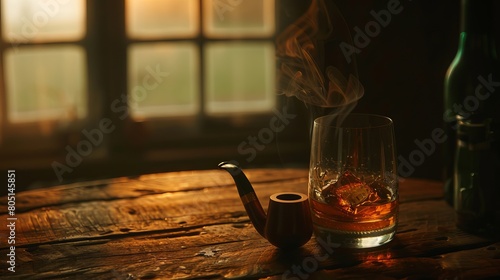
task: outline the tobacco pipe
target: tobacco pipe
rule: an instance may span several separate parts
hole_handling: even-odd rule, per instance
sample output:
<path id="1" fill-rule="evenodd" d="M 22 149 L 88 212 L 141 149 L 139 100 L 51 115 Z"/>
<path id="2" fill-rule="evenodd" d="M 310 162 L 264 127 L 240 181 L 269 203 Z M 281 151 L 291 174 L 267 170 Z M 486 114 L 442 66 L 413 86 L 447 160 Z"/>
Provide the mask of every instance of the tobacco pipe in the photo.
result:
<path id="1" fill-rule="evenodd" d="M 282 249 L 290 249 L 297 248 L 307 243 L 311 237 L 312 233 L 312 225 L 310 209 L 307 195 L 301 193 L 291 192 L 287 192 L 277 193 L 270 196 L 267 216 L 261 205 L 251 184 L 243 172 L 240 167 L 230 161 L 219 163 L 219 168 L 227 171 L 232 177 L 236 185 L 240 198 L 253 225 L 260 235 L 267 239 L 273 245 Z"/>

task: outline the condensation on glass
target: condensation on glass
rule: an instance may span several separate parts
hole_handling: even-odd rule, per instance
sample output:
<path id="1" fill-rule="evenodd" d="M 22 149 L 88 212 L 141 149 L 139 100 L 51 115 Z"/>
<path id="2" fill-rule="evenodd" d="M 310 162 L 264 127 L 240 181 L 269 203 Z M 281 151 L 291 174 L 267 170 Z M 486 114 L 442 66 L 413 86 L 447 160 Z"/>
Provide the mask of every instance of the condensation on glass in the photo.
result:
<path id="1" fill-rule="evenodd" d="M 2 38 L 7 46 L 3 54 L 4 62 L 7 111 L 7 118 L 9 122 L 28 122 L 48 120 L 62 120 L 69 121 L 86 118 L 87 113 L 87 99 L 86 54 L 83 48 L 73 43 L 83 39 L 86 33 L 85 22 L 86 1 L 82 0 L 63 1 L 19 0 L 1 0 L 2 25 Z M 53 43 L 59 43 L 52 45 L 31 45 L 35 43 Z"/>
<path id="2" fill-rule="evenodd" d="M 275 31 L 274 12 L 274 0 L 257 0 L 247 1 L 231 0 L 227 1 L 195 0 L 126 0 L 126 23 L 128 37 L 134 40 L 128 51 L 129 61 L 129 81 L 128 88 L 129 100 L 138 99 L 131 103 L 131 116 L 138 117 L 197 115 L 201 110 L 210 115 L 269 111 L 275 104 L 274 52 L 273 35 Z M 152 90 L 146 92 L 146 98 L 138 97 L 140 85 L 148 67 L 153 68 L 160 67 L 161 71 L 170 73 Z M 149 40 L 163 41 L 166 43 L 146 42 Z M 254 38 L 265 39 L 255 43 Z M 210 39 L 223 39 L 212 43 Z M 203 69 L 199 69 L 199 65 L 204 65 Z"/>

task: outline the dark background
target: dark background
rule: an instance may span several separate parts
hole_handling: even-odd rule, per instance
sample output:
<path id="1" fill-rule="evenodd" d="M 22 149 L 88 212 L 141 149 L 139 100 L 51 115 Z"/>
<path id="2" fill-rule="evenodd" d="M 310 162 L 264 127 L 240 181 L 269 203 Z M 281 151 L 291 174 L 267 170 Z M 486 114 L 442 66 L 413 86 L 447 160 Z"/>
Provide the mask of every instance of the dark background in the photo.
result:
<path id="1" fill-rule="evenodd" d="M 394 120 L 398 154 L 411 163 L 415 170 L 404 175 L 424 178 L 441 179 L 442 169 L 442 144 L 436 143 L 436 150 L 425 157 L 423 163 L 412 161 L 409 157 L 414 150 L 419 149 L 415 142 L 430 138 L 434 129 L 442 127 L 443 89 L 444 80 L 447 69 L 454 57 L 458 46 L 460 13 L 460 1 L 358 1 L 336 1 L 346 20 L 353 29 L 355 25 L 363 30 L 367 23 L 374 20 L 369 11 L 387 10 L 388 2 L 399 2 L 402 9 L 400 13 L 392 15 L 391 20 L 386 27 L 382 27 L 379 35 L 372 38 L 370 42 L 357 56 L 359 77 L 365 88 L 365 94 L 354 111 L 386 115 Z"/>
<path id="2" fill-rule="evenodd" d="M 358 54 L 358 67 L 360 79 L 365 86 L 365 94 L 355 110 L 386 115 L 394 120 L 399 155 L 410 162 L 410 154 L 419 148 L 415 142 L 431 138 L 433 130 L 443 127 L 443 91 L 446 72 L 457 51 L 460 29 L 461 0 L 431 1 L 420 1 L 403 0 L 399 1 L 363 1 L 357 5 L 351 1 L 335 1 L 350 25 L 362 28 L 373 19 L 370 10 L 379 11 L 386 8 L 389 2 L 399 2 L 403 10 L 393 17 L 387 27 L 383 27 L 379 35 L 371 39 L 370 44 Z M 407 173 L 411 176 L 436 179 L 442 179 L 443 153 L 443 144 L 436 143 L 436 150 L 426 157 L 421 165 L 414 165 L 414 172 Z M 498 18 L 494 18 L 496 43 L 498 43 L 500 26 Z M 492 1 L 494 5 L 493 15 L 498 15 L 500 1 Z"/>
<path id="3" fill-rule="evenodd" d="M 412 168 L 399 176 L 408 176 L 435 179 L 442 179 L 442 144 L 436 143 L 433 151 L 422 157 L 410 158 L 410 154 L 419 148 L 415 142 L 431 139 L 433 130 L 442 128 L 443 96 L 443 88 L 446 72 L 457 51 L 460 28 L 460 0 L 430 1 L 391 0 L 377 1 L 359 1 L 337 0 L 333 1 L 344 17 L 354 39 L 356 35 L 355 26 L 364 31 L 366 26 L 376 20 L 371 11 L 378 13 L 382 10 L 388 10 L 388 5 L 398 6 L 399 13 L 391 15 L 390 22 L 384 27 L 379 24 L 380 31 L 368 39 L 371 41 L 356 54 L 356 61 L 359 78 L 365 89 L 365 93 L 354 110 L 356 112 L 380 114 L 392 118 L 394 123 L 399 156 L 410 163 Z M 289 1 L 290 5 L 284 5 L 280 23 L 282 28 L 291 22 L 305 9 L 310 1 Z M 333 2 L 324 1 L 329 5 Z M 333 49 L 334 53 L 340 49 Z"/>

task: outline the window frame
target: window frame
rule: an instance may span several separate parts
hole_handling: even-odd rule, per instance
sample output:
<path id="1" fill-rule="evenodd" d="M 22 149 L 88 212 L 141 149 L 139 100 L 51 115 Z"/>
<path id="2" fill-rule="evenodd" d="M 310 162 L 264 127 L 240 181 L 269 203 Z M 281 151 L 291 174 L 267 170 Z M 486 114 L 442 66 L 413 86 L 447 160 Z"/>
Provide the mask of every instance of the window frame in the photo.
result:
<path id="1" fill-rule="evenodd" d="M 275 32 L 267 36 L 257 36 L 253 35 L 247 36 L 209 37 L 204 34 L 203 24 L 205 19 L 203 10 L 206 8 L 203 0 L 198 0 L 199 14 L 198 26 L 199 32 L 197 36 L 188 38 L 182 36 L 175 38 L 157 38 L 141 39 L 129 38 L 126 33 L 126 26 L 125 21 L 123 26 L 126 44 L 125 48 L 127 49 L 134 44 L 149 43 L 193 42 L 198 49 L 199 69 L 198 77 L 199 85 L 198 99 L 201 104 L 198 113 L 193 116 L 169 117 L 148 117 L 146 122 L 149 122 L 153 132 L 158 131 L 159 133 L 154 136 L 154 142 L 161 142 L 171 140 L 172 135 L 167 132 L 183 132 L 189 137 L 195 136 L 203 138 L 203 133 L 209 133 L 211 129 L 218 135 L 229 130 L 251 129 L 265 125 L 265 121 L 272 117 L 272 112 L 254 112 L 244 113 L 237 115 L 228 114 L 212 115 L 207 114 L 205 109 L 206 99 L 205 84 L 206 86 L 206 64 L 204 51 L 206 45 L 216 42 L 269 42 L 274 44 L 276 38 L 277 26 L 275 26 Z M 277 95 L 275 104 L 276 108 L 280 106 L 280 99 Z M 197 127 L 192 127 L 186 128 L 186 124 L 190 124 Z M 129 88 L 125 84 L 126 92 L 130 93 Z M 142 122 L 142 120 L 137 121 L 132 119 L 131 122 Z M 124 5 L 122 14 L 126 14 Z M 180 141 L 186 140 L 181 137 Z M 123 80 L 126 81 L 126 75 Z M 126 68 L 128 71 L 128 64 Z"/>
<path id="2" fill-rule="evenodd" d="M 127 50 L 130 45 L 141 42 L 185 41 L 186 38 L 169 39 L 129 39 L 126 33 L 125 8 L 125 0 L 86 0 L 86 35 L 79 41 L 74 43 L 85 49 L 86 54 L 88 85 L 88 119 L 75 125 L 72 130 L 56 136 L 52 135 L 40 138 L 34 143 L 29 138 L 34 136 L 30 132 L 37 128 L 37 123 L 18 125 L 14 128 L 3 125 L 8 121 L 3 121 L 6 113 L 3 51 L 8 47 L 2 38 L 0 49 L 0 89 L 2 93 L 0 97 L 1 122 L 0 131 L 0 157 L 8 159 L 0 164 L 4 168 L 17 168 L 35 170 L 40 179 L 53 180 L 55 176 L 50 164 L 55 160 L 63 162 L 67 152 L 64 147 L 75 146 L 83 137 L 81 131 L 85 128 L 90 129 L 98 127 L 101 120 L 105 118 L 110 119 L 116 128 L 97 149 L 95 157 L 85 159 L 77 171 L 67 175 L 68 179 L 83 177 L 107 177 L 186 169 L 214 168 L 219 160 L 232 159 L 242 162 L 242 166 L 275 163 L 281 162 L 290 156 L 293 161 L 307 161 L 308 151 L 308 134 L 303 132 L 308 130 L 309 125 L 301 103 L 292 98 L 276 94 L 275 110 L 291 112 L 299 116 L 294 121 L 294 125 L 288 126 L 276 136 L 281 145 L 269 144 L 263 151 L 259 151 L 256 159 L 248 160 L 249 156 L 238 152 L 238 146 L 269 126 L 275 115 L 272 111 L 234 115 L 207 115 L 202 106 L 198 114 L 194 116 L 176 117 L 174 122 L 170 117 L 156 117 L 145 120 L 131 118 L 130 113 L 124 120 L 109 106 L 129 93 L 127 82 L 128 72 Z M 237 40 L 243 38 L 204 38 L 202 34 L 203 30 L 203 0 L 198 0 L 200 9 L 200 33 L 195 39 L 199 52 L 200 102 L 204 103 L 205 68 L 203 44 Z M 275 33 L 264 38 L 251 37 L 244 39 L 249 41 L 274 42 L 278 32 L 278 0 L 275 1 Z M 15 137 L 3 137 L 5 131 L 14 132 Z M 45 45 L 58 43 L 34 43 Z M 109 20 L 109 15 L 113 15 L 113 20 Z"/>
<path id="3" fill-rule="evenodd" d="M 28 157 L 42 157 L 55 152 L 61 149 L 60 141 L 74 136 L 74 134 L 80 133 L 86 124 L 90 123 L 97 118 L 99 111 L 92 105 L 90 101 L 99 97 L 96 88 L 97 84 L 96 80 L 99 73 L 99 67 L 91 67 L 92 61 L 95 60 L 94 55 L 90 49 L 95 36 L 90 28 L 91 24 L 90 18 L 93 17 L 90 3 L 95 2 L 95 0 L 87 0 L 85 13 L 84 34 L 79 40 L 58 40 L 25 42 L 21 41 L 15 42 L 8 42 L 4 40 L 2 27 L 0 30 L 0 96 L 0 156 L 11 155 L 24 155 Z M 72 122 L 72 129 L 65 131 L 56 132 L 56 128 L 60 123 L 59 119 L 47 119 L 42 122 L 36 121 L 27 121 L 12 123 L 8 121 L 8 104 L 7 100 L 8 96 L 5 78 L 5 52 L 9 49 L 43 46 L 64 46 L 64 45 L 80 47 L 84 52 L 84 62 L 87 66 L 85 69 L 86 80 L 87 110 L 86 118 Z M 43 133 L 43 126 L 56 133 L 49 134 Z M 0 28 L 2 23 L 2 16 L 0 12 Z M 32 141 L 32 137 L 36 137 L 37 141 Z"/>

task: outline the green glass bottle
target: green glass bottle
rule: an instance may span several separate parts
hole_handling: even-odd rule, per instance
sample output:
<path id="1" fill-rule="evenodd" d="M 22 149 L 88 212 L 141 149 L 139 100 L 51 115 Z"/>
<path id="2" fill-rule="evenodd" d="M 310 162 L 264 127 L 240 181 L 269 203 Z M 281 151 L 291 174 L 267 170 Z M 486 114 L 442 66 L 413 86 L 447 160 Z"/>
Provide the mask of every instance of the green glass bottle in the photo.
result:
<path id="1" fill-rule="evenodd" d="M 494 35 L 493 14 L 497 5 L 491 0 L 462 0 L 461 29 L 458 51 L 447 72 L 444 84 L 444 121 L 447 138 L 444 149 L 444 162 L 445 198 L 449 204 L 453 206 L 453 174 L 457 139 L 456 136 L 457 124 L 456 115 L 467 118 L 473 115 L 482 114 L 492 119 L 491 129 L 496 135 L 500 134 L 500 66 L 497 56 Z M 500 159 L 499 139 L 492 139 L 492 150 Z"/>
<path id="2" fill-rule="evenodd" d="M 454 206 L 457 218 L 456 223 L 458 227 L 468 232 L 480 234 L 497 234 L 500 227 L 500 208 L 497 201 L 500 194 L 500 189 L 497 184 L 498 180 L 499 166 L 496 156 L 492 152 L 492 146 L 493 134 L 491 130 L 491 119 L 487 118 L 483 115 L 474 115 L 470 118 L 466 119 L 458 115 L 457 126 L 457 144 L 456 157 L 454 171 Z"/>

